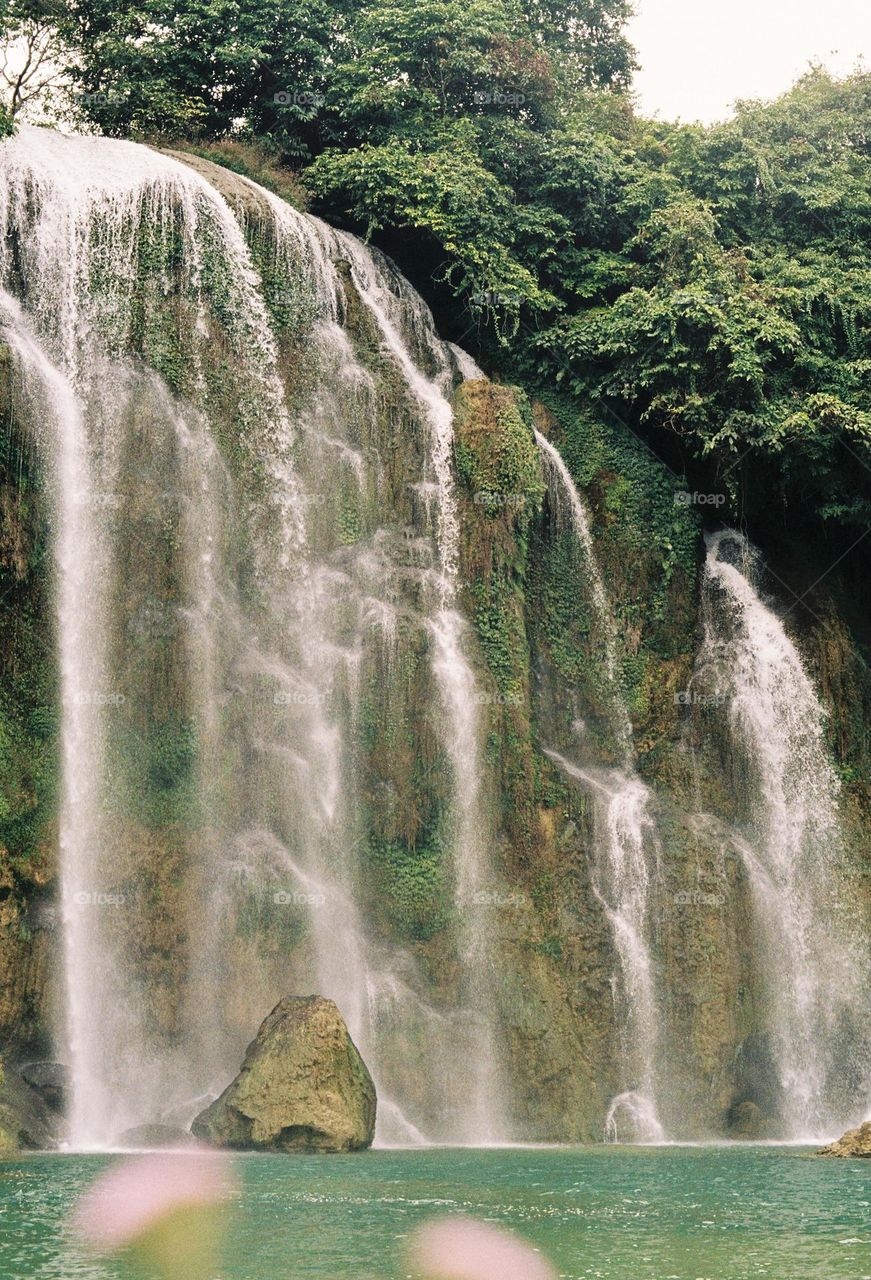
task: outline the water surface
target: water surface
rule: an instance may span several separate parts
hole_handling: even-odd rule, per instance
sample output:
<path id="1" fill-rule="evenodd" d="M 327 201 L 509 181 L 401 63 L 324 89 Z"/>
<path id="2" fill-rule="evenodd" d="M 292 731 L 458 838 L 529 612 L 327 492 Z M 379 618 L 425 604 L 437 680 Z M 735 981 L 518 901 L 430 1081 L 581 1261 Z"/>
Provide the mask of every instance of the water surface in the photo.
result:
<path id="1" fill-rule="evenodd" d="M 871 1280 L 871 1161 L 822 1161 L 803 1148 L 734 1146 L 714 1148 L 621 1148 L 379 1151 L 352 1157 L 241 1157 L 242 1190 L 232 1208 L 232 1227 L 221 1280 L 353 1280 L 396 1280 L 407 1275 L 401 1264 L 403 1240 L 416 1223 L 437 1214 L 471 1214 L 516 1229 L 548 1253 L 565 1280 L 756 1280 Z M 118 1262 L 96 1264 L 84 1258 L 69 1237 L 64 1218 L 77 1196 L 108 1162 L 107 1157 L 45 1155 L 0 1165 L 0 1280 L 126 1280 L 132 1273 Z"/>

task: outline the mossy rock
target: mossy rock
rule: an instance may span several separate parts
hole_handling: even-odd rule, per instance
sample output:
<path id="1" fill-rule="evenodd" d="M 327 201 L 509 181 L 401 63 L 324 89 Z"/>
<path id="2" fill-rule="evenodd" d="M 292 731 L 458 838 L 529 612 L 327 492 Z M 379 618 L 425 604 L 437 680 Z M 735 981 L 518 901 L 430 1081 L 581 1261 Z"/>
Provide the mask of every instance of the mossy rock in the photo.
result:
<path id="1" fill-rule="evenodd" d="M 455 392 L 454 403 L 455 456 L 460 479 L 477 504 L 491 517 L 520 514 L 526 520 L 540 507 L 545 491 L 539 454 L 533 435 L 531 412 L 527 399 L 520 389 L 494 384 L 485 380 L 471 380 L 463 383 Z"/>
<path id="2" fill-rule="evenodd" d="M 871 1122 L 866 1122 L 860 1126 L 847 1132 L 837 1141 L 816 1153 L 822 1156 L 844 1158 L 871 1158 Z"/>
<path id="3" fill-rule="evenodd" d="M 279 1003 L 266 1019 L 246 1053 L 240 1073 L 224 1093 L 192 1122 L 193 1135 L 218 1146 L 242 1150 L 332 1152 L 351 1152 L 371 1147 L 375 1129 L 376 1097 L 373 1081 L 334 1002 L 320 996 L 286 998 Z"/>

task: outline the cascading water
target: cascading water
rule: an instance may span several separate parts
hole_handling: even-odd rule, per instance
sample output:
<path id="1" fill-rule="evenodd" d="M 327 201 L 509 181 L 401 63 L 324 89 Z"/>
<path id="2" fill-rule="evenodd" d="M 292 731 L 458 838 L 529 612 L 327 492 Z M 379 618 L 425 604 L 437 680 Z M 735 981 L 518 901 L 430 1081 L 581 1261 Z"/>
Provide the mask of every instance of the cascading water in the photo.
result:
<path id="1" fill-rule="evenodd" d="M 467 656 L 467 624 L 456 606 L 459 562 L 459 523 L 454 488 L 452 456 L 452 412 L 446 394 L 452 372 L 447 349 L 435 339 L 419 298 L 400 286 L 399 300 L 412 308 L 413 329 L 436 374 L 427 378 L 400 337 L 396 314 L 398 297 L 385 288 L 372 259 L 352 237 L 341 236 L 359 293 L 370 311 L 386 346 L 404 373 L 410 391 L 422 408 L 431 433 L 429 456 L 432 475 L 424 475 L 422 487 L 437 540 L 439 572 L 435 579 L 428 626 L 432 637 L 432 664 L 445 714 L 443 742 L 452 767 L 454 800 L 452 843 L 456 904 L 460 930 L 459 942 L 467 980 L 466 1005 L 475 1027 L 474 1072 L 465 1110 L 464 1132 L 471 1143 L 492 1143 L 507 1136 L 507 1121 L 502 1104 L 504 1096 L 496 1040 L 496 969 L 492 914 L 486 907 L 493 898 L 493 870 L 488 857 L 488 814 L 482 787 L 484 772 L 480 707 L 476 678 Z M 482 376 L 471 360 L 464 366 L 467 375 Z"/>
<path id="2" fill-rule="evenodd" d="M 611 734 L 622 765 L 618 768 L 579 767 L 557 751 L 546 751 L 550 758 L 591 796 L 595 818 L 592 886 L 611 926 L 618 968 L 614 983 L 616 1012 L 621 1046 L 621 1071 L 626 1087 L 613 1098 L 604 1125 L 607 1140 L 661 1141 L 666 1137 L 658 1114 L 658 1013 L 655 964 L 651 944 L 651 898 L 658 857 L 656 830 L 650 811 L 650 793 L 634 772 L 630 719 L 619 687 L 614 620 L 593 545 L 587 509 L 558 450 L 539 431 L 535 431 L 556 523 L 566 520 L 582 554 L 584 581 L 600 635 L 600 657 L 605 676 Z"/>
<path id="3" fill-rule="evenodd" d="M 107 1001 L 100 967 L 101 959 L 90 945 L 88 917 L 84 908 L 91 905 L 94 893 L 88 852 L 101 842 L 99 793 L 101 780 L 103 726 L 99 699 L 94 692 L 101 689 L 104 658 L 101 648 L 90 643 L 88 618 L 101 611 L 101 551 L 86 496 L 93 493 L 81 413 L 70 383 L 45 355 L 30 330 L 15 299 L 5 292 L 0 295 L 0 331 L 17 361 L 32 397 L 36 420 L 44 424 L 39 450 L 53 465 L 52 485 L 60 498 L 55 538 L 58 575 L 58 629 L 61 637 L 60 672 L 64 709 L 64 732 L 62 746 L 63 789 L 60 817 L 66 989 L 71 1056 L 81 1068 L 80 1087 L 75 1090 L 70 1124 L 75 1132 L 88 1132 L 91 1114 L 103 1099 L 93 1097 L 92 1090 L 99 1090 L 92 1037 L 86 1031 L 92 1017 L 101 1022 Z M 84 1006 L 90 994 L 93 1003 L 90 1009 Z"/>
<path id="4" fill-rule="evenodd" d="M 704 587 L 705 638 L 697 663 L 697 678 L 724 692 L 730 734 L 745 791 L 747 840 L 735 842 L 743 857 L 752 894 L 757 978 L 761 989 L 762 1017 L 779 1086 L 780 1136 L 795 1139 L 827 1136 L 863 1119 L 871 1097 L 866 1008 L 869 974 L 867 950 L 855 939 L 847 941 L 848 903 L 843 893 L 842 843 L 838 810 L 840 784 L 826 749 L 823 708 L 796 648 L 777 613 L 759 596 L 759 559 L 742 534 L 727 529 L 708 537 Z"/>
<path id="5" fill-rule="evenodd" d="M 3 329 L 44 430 L 53 493 L 63 714 L 62 846 L 68 1049 L 73 1081 L 71 1140 L 76 1146 L 107 1146 L 126 1130 L 157 1119 L 182 1124 L 231 1076 L 258 1022 L 281 995 L 316 989 L 336 999 L 376 1078 L 381 1099 L 380 1134 L 390 1140 L 491 1140 L 505 1135 L 505 1105 L 497 1064 L 492 930 L 477 900 L 489 882 L 486 789 L 475 678 L 456 598 L 458 524 L 453 492 L 450 387 L 459 375 L 457 357 L 436 338 L 427 308 L 382 258 L 252 185 L 229 177 L 225 195 L 191 166 L 132 144 L 24 130 L 0 149 L 1 280 L 13 295 L 3 305 Z M 453 856 L 461 995 L 457 1009 L 433 1007 L 411 954 L 378 942 L 368 924 L 364 760 L 366 720 L 391 693 L 382 676 L 426 651 L 442 711 L 435 719 L 450 780 L 445 827 Z M 376 337 L 364 361 L 345 327 L 352 293 Z M 387 412 L 375 381 L 399 380 L 402 407 Z M 400 466 L 393 443 L 402 421 L 408 443 Z M 251 217 L 269 228 L 255 255 Z"/>

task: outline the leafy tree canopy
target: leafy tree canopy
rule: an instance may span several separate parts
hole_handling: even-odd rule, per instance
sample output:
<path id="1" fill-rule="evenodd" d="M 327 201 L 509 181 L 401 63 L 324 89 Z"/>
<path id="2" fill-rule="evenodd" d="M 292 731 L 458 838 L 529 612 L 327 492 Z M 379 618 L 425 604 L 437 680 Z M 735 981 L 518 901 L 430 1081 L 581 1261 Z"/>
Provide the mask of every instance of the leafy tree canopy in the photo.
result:
<path id="1" fill-rule="evenodd" d="M 0 0 L 7 31 L 20 33 L 22 21 L 47 22 L 64 49 L 71 116 L 111 134 L 239 145 L 247 140 L 298 171 L 319 213 L 381 240 L 434 302 L 449 333 L 462 337 L 491 368 L 534 385 L 559 386 L 671 454 L 672 460 L 739 494 L 757 511 L 782 504 L 849 534 L 871 518 L 871 339 L 871 75 L 862 71 L 838 81 L 816 68 L 774 103 L 744 102 L 729 122 L 709 129 L 641 120 L 627 91 L 635 61 L 624 34 L 630 0 L 239 0 L 67 0 Z"/>

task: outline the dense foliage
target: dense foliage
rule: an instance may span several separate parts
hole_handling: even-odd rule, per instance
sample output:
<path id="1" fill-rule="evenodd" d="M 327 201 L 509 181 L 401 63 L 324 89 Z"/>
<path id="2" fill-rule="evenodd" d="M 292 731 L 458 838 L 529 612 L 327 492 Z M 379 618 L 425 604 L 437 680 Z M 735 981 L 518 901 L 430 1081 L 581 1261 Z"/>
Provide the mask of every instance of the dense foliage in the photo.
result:
<path id="1" fill-rule="evenodd" d="M 634 58 L 623 32 L 630 0 L 373 0 L 360 6 L 347 0 L 73 0 L 51 18 L 67 50 L 68 113 L 112 135 L 181 138 L 198 145 L 254 143 L 274 161 L 297 169 L 319 212 L 380 240 L 431 299 L 447 332 L 472 346 L 489 367 L 533 387 L 557 387 L 639 435 L 695 482 L 728 495 L 738 514 L 763 522 L 781 512 L 827 526 L 845 540 L 868 527 L 871 510 L 871 349 L 868 320 L 871 274 L 871 74 L 859 72 L 840 82 L 815 69 L 774 104 L 740 103 L 732 121 L 709 129 L 640 120 L 627 94 Z"/>

